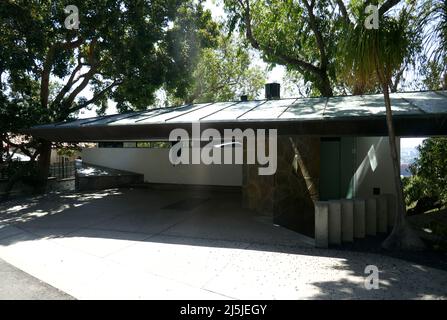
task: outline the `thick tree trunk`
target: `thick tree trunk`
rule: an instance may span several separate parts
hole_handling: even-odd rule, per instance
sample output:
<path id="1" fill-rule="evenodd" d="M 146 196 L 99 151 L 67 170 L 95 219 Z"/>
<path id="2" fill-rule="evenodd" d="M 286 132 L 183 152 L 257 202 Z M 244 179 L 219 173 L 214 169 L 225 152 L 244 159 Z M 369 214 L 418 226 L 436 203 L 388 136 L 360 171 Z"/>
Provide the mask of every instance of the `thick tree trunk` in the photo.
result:
<path id="1" fill-rule="evenodd" d="M 37 166 L 38 174 L 37 172 L 38 184 L 36 187 L 36 192 L 41 193 L 45 193 L 48 179 L 50 163 L 51 151 L 51 142 L 44 140 L 42 140 L 39 150 L 40 150 Z"/>
<path id="2" fill-rule="evenodd" d="M 292 166 L 294 174 L 299 175 L 299 171 L 303 178 L 307 188 L 309 196 L 315 204 L 319 200 L 319 165 L 320 143 L 315 143 L 314 138 L 306 137 L 301 137 L 298 139 L 289 138 L 295 154 Z"/>
<path id="3" fill-rule="evenodd" d="M 319 75 L 320 80 L 316 84 L 316 85 L 322 96 L 327 97 L 331 97 L 333 96 L 333 92 L 332 88 L 328 74 L 326 70 L 322 70 Z"/>
<path id="4" fill-rule="evenodd" d="M 397 211 L 395 217 L 394 226 L 392 231 L 388 238 L 383 242 L 382 247 L 386 249 L 396 249 L 415 250 L 422 249 L 425 247 L 423 242 L 418 237 L 414 231 L 412 230 L 405 217 L 406 213 L 402 182 L 400 176 L 400 168 L 398 154 L 396 144 L 396 138 L 394 130 L 388 84 L 382 85 L 386 109 L 386 117 L 389 139 L 389 143 L 393 166 L 393 176 L 395 184 L 397 199 Z"/>
<path id="5" fill-rule="evenodd" d="M 314 166 L 312 164 L 313 159 L 312 156 L 319 153 L 320 149 L 320 144 L 312 144 L 312 139 L 308 138 L 303 138 L 299 141 L 303 142 L 304 141 L 309 143 L 312 145 L 300 143 L 295 143 L 291 137 L 290 139 L 295 153 L 295 157 L 292 165 L 295 172 L 297 175 L 299 170 L 305 181 L 310 197 L 314 203 L 319 201 L 319 171 L 312 170 Z M 319 74 L 320 81 L 315 84 L 323 97 L 333 97 L 333 91 L 328 74 L 326 70 L 322 70 Z M 315 154 L 315 147 L 319 151 Z"/>

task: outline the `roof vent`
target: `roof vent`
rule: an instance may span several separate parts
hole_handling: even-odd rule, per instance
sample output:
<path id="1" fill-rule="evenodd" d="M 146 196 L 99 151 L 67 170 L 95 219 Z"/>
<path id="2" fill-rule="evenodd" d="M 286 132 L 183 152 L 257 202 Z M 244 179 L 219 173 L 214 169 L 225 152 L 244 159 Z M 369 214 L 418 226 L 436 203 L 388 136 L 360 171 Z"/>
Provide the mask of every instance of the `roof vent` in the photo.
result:
<path id="1" fill-rule="evenodd" d="M 248 101 L 248 95 L 241 95 L 240 97 L 240 101 L 244 101 L 242 102 Z"/>
<path id="2" fill-rule="evenodd" d="M 265 84 L 265 98 L 268 100 L 276 99 L 280 99 L 280 84 L 278 83 L 269 83 Z"/>

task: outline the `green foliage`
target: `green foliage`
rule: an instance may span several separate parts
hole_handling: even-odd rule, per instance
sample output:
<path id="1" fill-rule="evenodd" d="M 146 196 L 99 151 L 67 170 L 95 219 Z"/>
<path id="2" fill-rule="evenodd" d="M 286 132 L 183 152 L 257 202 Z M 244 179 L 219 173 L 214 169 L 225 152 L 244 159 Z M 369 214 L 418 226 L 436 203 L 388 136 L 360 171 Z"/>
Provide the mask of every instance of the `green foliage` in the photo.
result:
<path id="1" fill-rule="evenodd" d="M 424 197 L 432 196 L 427 191 L 425 181 L 421 177 L 417 176 L 411 176 L 409 177 L 405 177 L 402 179 L 403 187 L 405 197 L 405 201 L 408 208 L 412 206 L 416 203 L 415 202 Z"/>
<path id="2" fill-rule="evenodd" d="M 421 2 L 417 9 L 418 15 L 418 22 L 415 29 L 423 36 L 423 47 L 420 62 L 421 66 L 419 72 L 422 77 L 422 82 L 426 89 L 433 90 L 442 89 L 447 89 L 447 1 L 443 0 L 426 0 Z"/>
<path id="3" fill-rule="evenodd" d="M 342 68 L 340 72 L 348 81 L 353 81 L 365 89 L 375 87 L 377 83 L 390 82 L 395 71 L 399 69 L 409 53 L 411 34 L 408 21 L 408 15 L 405 9 L 400 12 L 399 16 L 395 17 L 385 16 L 380 19 L 379 29 L 365 29 L 363 22 L 367 16 L 364 13 L 365 3 L 354 0 L 351 4 L 358 23 L 354 25 L 347 26 L 346 30 L 338 52 L 339 60 L 343 62 L 340 65 Z"/>
<path id="4" fill-rule="evenodd" d="M 0 8 L 0 139 L 11 145 L 11 132 L 39 124 L 64 121 L 73 117 L 82 109 L 96 107 L 98 113 L 104 113 L 110 100 L 114 101 L 119 112 L 147 109 L 154 102 L 156 90 L 164 86 L 180 95 L 184 95 L 190 85 L 190 78 L 202 48 L 215 45 L 215 38 L 218 34 L 217 24 L 212 21 L 210 12 L 202 9 L 202 1 L 187 0 L 1 0 Z M 39 140 L 30 140 L 14 146 L 35 159 L 38 154 L 44 155 L 39 162 L 39 175 L 43 186 L 46 182 L 48 167 L 47 159 L 52 145 Z M 67 29 L 64 23 L 68 15 L 64 10 L 67 5 L 76 5 L 79 15 L 79 29 Z M 89 96 L 83 95 L 89 91 Z"/>
<path id="5" fill-rule="evenodd" d="M 383 66 L 382 72 L 392 85 L 392 90 L 396 90 L 403 77 L 404 70 L 414 65 L 416 56 L 421 49 L 421 38 L 419 30 L 412 28 L 417 16 L 414 9 L 416 1 L 410 0 L 404 2 L 379 0 L 371 1 L 352 0 L 348 1 L 336 0 L 313 1 L 307 0 L 291 1 L 251 0 L 224 0 L 230 30 L 239 30 L 253 46 L 261 52 L 263 59 L 272 65 L 279 64 L 286 66 L 290 80 L 295 79 L 303 85 L 305 92 L 310 96 L 341 94 L 353 94 L 376 93 L 380 90 L 375 68 L 371 71 L 370 66 L 377 65 Z M 368 4 L 379 5 L 380 30 L 366 30 L 363 25 L 367 17 L 365 9 Z M 397 15 L 389 10 L 398 4 L 400 8 Z M 354 63 L 350 57 L 363 57 Z M 379 52 L 377 64 L 372 60 L 378 57 L 374 52 Z M 402 33 L 403 37 L 397 37 Z M 381 11 L 382 7 L 387 8 Z"/>
<path id="6" fill-rule="evenodd" d="M 425 139 L 422 145 L 418 147 L 419 153 L 419 157 L 410 167 L 410 169 L 412 176 L 404 180 L 406 201 L 409 204 L 414 202 L 425 196 L 439 199 L 443 204 L 447 204 L 447 138 L 439 137 L 434 138 Z"/>
<path id="7" fill-rule="evenodd" d="M 429 90 L 439 90 L 443 88 L 446 89 L 447 87 L 447 78 L 444 72 L 445 65 L 439 63 L 435 61 L 429 61 L 424 65 L 422 66 L 421 71 L 423 78 L 423 83 L 425 87 Z"/>
<path id="8" fill-rule="evenodd" d="M 421 17 L 420 22 L 421 26 L 426 28 L 426 50 L 429 54 L 430 61 L 434 61 L 439 64 L 444 64 L 443 69 L 444 73 L 446 70 L 445 64 L 447 61 L 447 1 L 443 0 L 425 0 L 421 6 Z"/>
<path id="9" fill-rule="evenodd" d="M 295 70 L 302 74 L 304 81 L 312 84 L 312 90 L 324 95 L 332 95 L 331 88 L 326 86 L 326 81 L 336 81 L 335 67 L 337 62 L 334 54 L 337 48 L 339 36 L 342 26 L 341 17 L 335 9 L 335 1 L 326 0 L 316 1 L 296 1 L 288 0 L 282 1 L 260 0 L 241 1 L 237 0 L 224 0 L 225 7 L 228 17 L 228 24 L 230 31 L 238 29 L 256 49 L 260 50 L 263 60 L 274 65 L 278 64 L 286 66 L 290 70 Z M 310 3 L 311 8 L 306 7 L 306 3 Z"/>
<path id="10" fill-rule="evenodd" d="M 57 150 L 57 155 L 61 156 L 72 157 L 77 153 L 80 152 L 80 148 L 78 148 L 75 146 L 60 146 Z"/>
<path id="11" fill-rule="evenodd" d="M 173 0 L 143 0 L 139 1 L 123 0 L 72 0 L 50 1 L 7 0 L 0 2 L 0 73 L 1 79 L 0 112 L 3 130 L 11 130 L 44 122 L 65 120 L 73 113 L 90 105 L 105 109 L 109 98 L 117 103 L 118 110 L 145 109 L 154 102 L 154 91 L 164 85 L 180 93 L 184 92 L 189 84 L 188 77 L 192 72 L 201 47 L 215 44 L 213 39 L 217 34 L 217 26 L 211 19 L 210 12 L 202 10 L 201 2 Z M 67 30 L 63 22 L 67 16 L 63 9 L 70 4 L 79 7 L 79 30 Z M 93 98 L 82 97 L 82 90 L 89 87 L 93 90 Z"/>
<path id="12" fill-rule="evenodd" d="M 217 49 L 207 48 L 202 50 L 198 63 L 193 73 L 192 85 L 186 97 L 186 102 L 210 102 L 238 100 L 240 95 L 247 94 L 249 99 L 255 99 L 265 83 L 266 73 L 258 67 L 251 65 L 252 58 L 247 47 L 242 42 L 229 38 L 220 37 Z"/>

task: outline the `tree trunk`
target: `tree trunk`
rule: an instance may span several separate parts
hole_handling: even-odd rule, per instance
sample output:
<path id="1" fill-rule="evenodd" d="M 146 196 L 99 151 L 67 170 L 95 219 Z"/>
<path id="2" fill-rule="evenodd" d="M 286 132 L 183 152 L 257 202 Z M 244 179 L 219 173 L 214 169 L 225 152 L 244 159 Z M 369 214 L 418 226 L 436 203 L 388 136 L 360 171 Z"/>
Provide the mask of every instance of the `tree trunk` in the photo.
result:
<path id="1" fill-rule="evenodd" d="M 299 175 L 299 171 L 304 179 L 304 180 L 310 197 L 314 203 L 319 201 L 319 162 L 317 160 L 315 155 L 319 155 L 320 151 L 320 143 L 314 143 L 312 138 L 308 137 L 302 137 L 295 139 L 292 137 L 288 137 L 293 147 L 295 156 L 292 165 L 293 171 L 295 175 Z M 315 167 L 315 161 L 318 165 Z"/>
<path id="2" fill-rule="evenodd" d="M 333 96 L 333 92 L 332 88 L 328 74 L 326 70 L 321 70 L 321 72 L 319 74 L 319 81 L 315 84 L 323 97 L 331 97 Z"/>
<path id="3" fill-rule="evenodd" d="M 393 173 L 397 198 L 397 209 L 393 229 L 391 233 L 383 243 L 382 247 L 386 249 L 395 249 L 416 250 L 425 248 L 424 243 L 423 243 L 412 229 L 406 220 L 406 213 L 402 182 L 400 176 L 400 168 L 398 154 L 396 144 L 396 139 L 394 130 L 388 84 L 384 84 L 382 85 L 386 109 L 386 119 L 388 131 L 390 151 L 393 165 Z"/>
<path id="4" fill-rule="evenodd" d="M 39 150 L 40 150 L 39 155 L 37 166 L 38 174 L 37 172 L 38 183 L 36 187 L 36 192 L 41 193 L 45 193 L 49 174 L 50 161 L 51 153 L 51 142 L 46 140 L 42 140 Z"/>
<path id="5" fill-rule="evenodd" d="M 310 197 L 314 203 L 319 201 L 319 173 L 317 174 L 312 168 L 311 162 L 313 161 L 312 157 L 314 151 L 310 145 L 295 143 L 291 137 L 290 139 L 295 153 L 295 157 L 292 166 L 295 173 L 298 174 L 298 170 L 300 171 L 305 181 Z M 315 84 L 323 97 L 333 97 L 333 91 L 327 71 L 328 70 L 322 69 L 318 75 L 320 79 Z M 313 140 L 311 139 L 303 139 L 300 140 L 310 142 Z M 319 155 L 320 146 L 318 143 L 318 153 Z"/>

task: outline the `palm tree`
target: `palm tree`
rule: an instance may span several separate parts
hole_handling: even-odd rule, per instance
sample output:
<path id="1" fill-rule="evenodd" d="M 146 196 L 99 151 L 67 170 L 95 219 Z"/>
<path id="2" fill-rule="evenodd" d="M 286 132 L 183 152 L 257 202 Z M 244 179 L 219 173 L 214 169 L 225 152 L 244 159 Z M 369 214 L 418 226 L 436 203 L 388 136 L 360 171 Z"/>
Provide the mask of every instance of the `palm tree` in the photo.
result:
<path id="1" fill-rule="evenodd" d="M 364 24 L 363 6 L 357 10 L 358 24 L 346 24 L 346 35 L 342 49 L 342 55 L 347 72 L 357 78 L 363 86 L 373 86 L 379 84 L 383 93 L 386 110 L 386 118 L 389 140 L 389 144 L 393 167 L 393 174 L 395 183 L 397 199 L 397 209 L 394 226 L 391 233 L 381 246 L 387 249 L 422 249 L 424 245 L 411 228 L 405 218 L 406 214 L 402 184 L 400 176 L 400 171 L 390 98 L 390 85 L 392 76 L 401 66 L 410 49 L 408 18 L 404 8 L 398 17 L 381 16 L 379 29 L 365 29 Z"/>
<path id="2" fill-rule="evenodd" d="M 438 66 L 441 70 L 440 75 L 443 79 L 438 79 L 442 84 L 443 89 L 447 89 L 447 11 L 447 0 L 427 0 L 419 7 L 420 17 L 418 27 L 419 32 L 424 35 L 424 40 L 425 54 L 427 57 L 428 63 Z"/>

